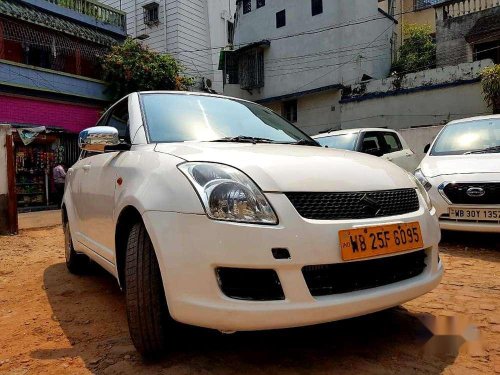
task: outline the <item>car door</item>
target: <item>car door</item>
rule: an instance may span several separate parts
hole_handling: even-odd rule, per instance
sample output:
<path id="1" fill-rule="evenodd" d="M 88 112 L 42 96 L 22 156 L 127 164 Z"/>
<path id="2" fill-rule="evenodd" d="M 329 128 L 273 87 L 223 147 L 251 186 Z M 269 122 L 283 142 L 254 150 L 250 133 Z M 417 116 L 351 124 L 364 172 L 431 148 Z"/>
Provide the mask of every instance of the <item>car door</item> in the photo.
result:
<path id="1" fill-rule="evenodd" d="M 114 246 L 114 215 L 115 193 L 118 177 L 116 165 L 123 151 L 115 151 L 97 154 L 88 159 L 83 167 L 85 171 L 81 180 L 81 193 L 86 199 L 83 222 L 85 245 L 102 257 L 111 262 L 115 263 Z M 112 107 L 104 125 L 117 128 L 121 139 L 130 143 L 128 124 L 129 114 L 127 97 Z"/>
<path id="2" fill-rule="evenodd" d="M 384 150 L 383 158 L 392 162 L 404 169 L 410 172 L 412 172 L 417 168 L 418 164 L 418 160 L 416 155 L 408 147 L 406 143 L 398 133 L 385 131 L 386 132 L 380 132 L 379 137 L 380 137 L 380 141 Z"/>

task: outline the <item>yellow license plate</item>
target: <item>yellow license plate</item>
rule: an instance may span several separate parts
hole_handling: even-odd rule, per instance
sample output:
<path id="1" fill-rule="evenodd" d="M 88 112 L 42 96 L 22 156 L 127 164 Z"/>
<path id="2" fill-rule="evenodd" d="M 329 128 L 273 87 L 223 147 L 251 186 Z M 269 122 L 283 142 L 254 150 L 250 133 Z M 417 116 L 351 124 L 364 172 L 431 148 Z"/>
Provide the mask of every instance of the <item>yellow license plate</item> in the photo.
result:
<path id="1" fill-rule="evenodd" d="M 422 248 L 423 242 L 419 222 L 413 222 L 411 223 L 396 224 L 359 228 L 339 231 L 339 236 L 342 258 L 345 261 L 361 259 Z"/>

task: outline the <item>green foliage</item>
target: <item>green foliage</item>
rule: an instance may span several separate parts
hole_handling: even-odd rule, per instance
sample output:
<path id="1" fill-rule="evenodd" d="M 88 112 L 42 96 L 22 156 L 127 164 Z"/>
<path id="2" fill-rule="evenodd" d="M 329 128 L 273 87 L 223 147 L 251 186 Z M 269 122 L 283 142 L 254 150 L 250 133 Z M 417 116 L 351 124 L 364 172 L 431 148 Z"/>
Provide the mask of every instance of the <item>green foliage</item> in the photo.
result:
<path id="1" fill-rule="evenodd" d="M 182 75 L 183 71 L 182 65 L 169 55 L 157 53 L 143 46 L 137 41 L 129 38 L 123 44 L 112 47 L 111 51 L 102 59 L 103 79 L 109 83 L 107 92 L 112 100 L 115 101 L 132 92 L 138 91 L 159 90 L 185 90 L 194 83 L 192 79 Z"/>
<path id="2" fill-rule="evenodd" d="M 481 73 L 481 79 L 483 94 L 488 106 L 493 107 L 495 113 L 500 113 L 500 64 L 496 64 L 496 65 L 489 67 L 484 68 Z"/>
<path id="3" fill-rule="evenodd" d="M 393 65 L 392 70 L 398 74 L 403 74 L 410 73 L 432 68 L 435 66 L 436 58 L 436 46 L 431 35 L 431 28 L 427 25 L 421 25 L 409 24 L 404 29 L 404 41 L 398 51 L 398 58 Z"/>

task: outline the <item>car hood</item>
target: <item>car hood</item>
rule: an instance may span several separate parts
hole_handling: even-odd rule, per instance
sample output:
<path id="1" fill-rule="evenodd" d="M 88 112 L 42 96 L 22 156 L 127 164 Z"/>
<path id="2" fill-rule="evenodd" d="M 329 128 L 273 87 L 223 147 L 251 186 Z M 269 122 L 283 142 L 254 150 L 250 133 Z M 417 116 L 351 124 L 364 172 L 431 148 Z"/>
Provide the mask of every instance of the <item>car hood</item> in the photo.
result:
<path id="1" fill-rule="evenodd" d="M 434 177 L 442 175 L 468 174 L 487 173 L 500 173 L 500 153 L 491 153 L 489 154 L 452 155 L 446 156 L 426 156 L 421 163 L 420 168 L 426 177 Z"/>
<path id="2" fill-rule="evenodd" d="M 156 144 L 155 151 L 170 154 L 188 161 L 212 162 L 226 164 L 237 168 L 244 172 L 256 182 L 261 189 L 267 192 L 282 192 L 305 191 L 312 192 L 385 190 L 411 187 L 415 187 L 405 171 L 391 163 L 375 157 L 355 152 L 308 146 L 264 144 L 198 142 Z"/>

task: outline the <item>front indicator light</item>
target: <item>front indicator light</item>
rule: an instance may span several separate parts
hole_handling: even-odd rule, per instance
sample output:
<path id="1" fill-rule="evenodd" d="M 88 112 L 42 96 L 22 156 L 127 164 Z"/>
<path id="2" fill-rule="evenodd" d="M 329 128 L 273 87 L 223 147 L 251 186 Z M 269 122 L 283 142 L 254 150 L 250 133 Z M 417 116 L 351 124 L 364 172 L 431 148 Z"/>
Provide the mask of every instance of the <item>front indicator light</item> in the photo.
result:
<path id="1" fill-rule="evenodd" d="M 421 182 L 418 178 L 410 173 L 407 174 L 410 178 L 415 184 L 426 205 L 426 208 L 430 211 L 431 211 L 433 207 L 432 202 L 429 196 L 428 191 Z"/>
<path id="2" fill-rule="evenodd" d="M 416 171 L 415 169 L 414 175 L 416 178 L 422 185 L 425 189 L 427 191 L 428 191 L 432 188 L 432 184 L 430 183 L 422 172 L 421 169 L 417 169 Z"/>

